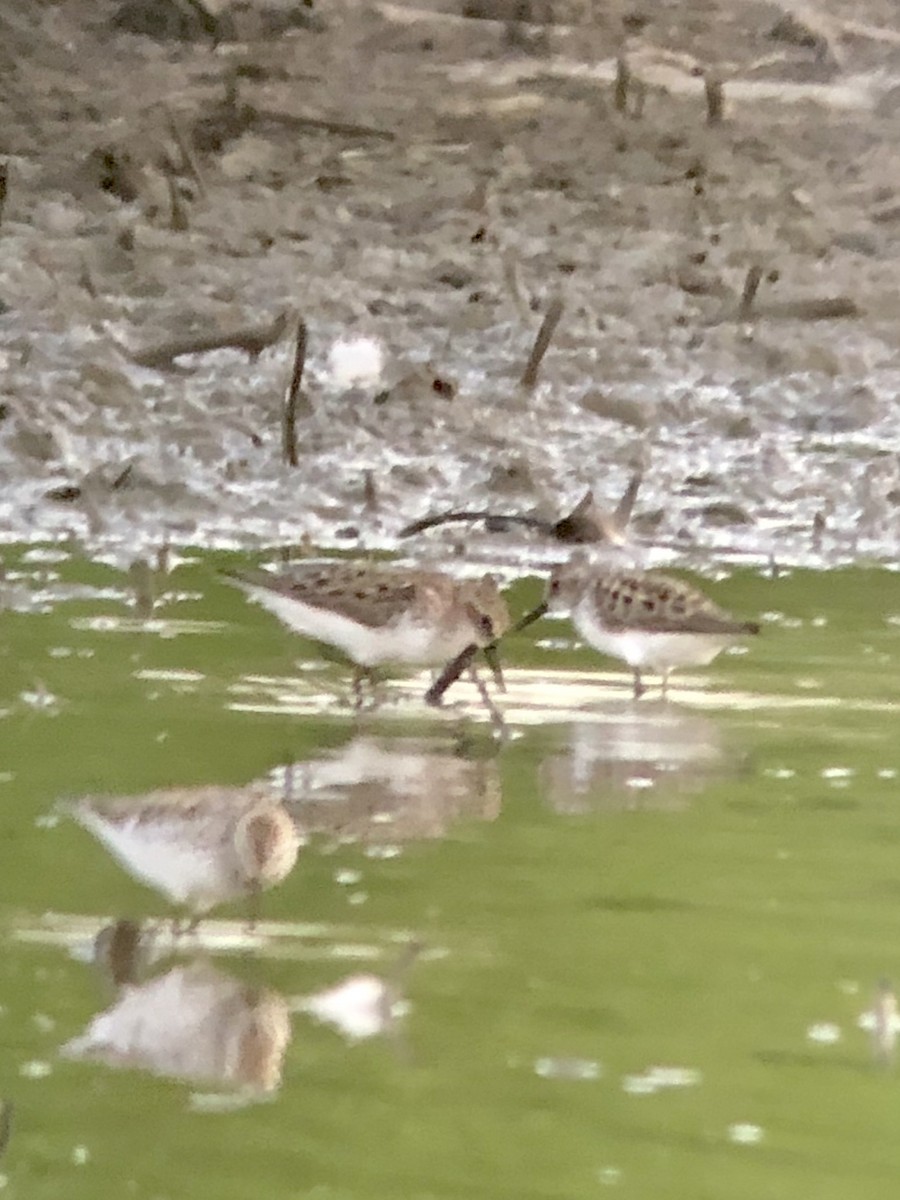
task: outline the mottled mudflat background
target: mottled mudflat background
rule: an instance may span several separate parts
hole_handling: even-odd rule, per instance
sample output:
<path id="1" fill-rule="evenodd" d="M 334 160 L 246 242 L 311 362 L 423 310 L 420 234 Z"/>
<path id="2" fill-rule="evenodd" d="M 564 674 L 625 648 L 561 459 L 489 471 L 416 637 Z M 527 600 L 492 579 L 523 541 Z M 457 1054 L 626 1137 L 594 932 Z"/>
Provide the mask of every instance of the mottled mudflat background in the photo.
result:
<path id="1" fill-rule="evenodd" d="M 7 0 L 0 15 L 0 149 L 9 164 L 0 261 L 0 470 L 0 530 L 7 539 L 65 531 L 127 559 L 166 540 L 388 545 L 405 520 L 458 504 L 560 515 L 591 486 L 600 501 L 615 501 L 635 464 L 646 469 L 634 525 L 637 536 L 714 558 L 733 552 L 812 564 L 894 553 L 897 528 L 897 136 L 900 117 L 900 42 L 892 3 L 820 3 L 798 19 L 782 5 L 751 0 L 515 6 L 445 5 L 228 3 Z M 286 334 L 254 361 L 234 348 L 180 359 L 167 371 L 139 367 L 129 356 L 178 338 L 267 325 L 288 310 Z M 282 465 L 280 420 L 297 313 L 310 327 L 297 468 Z M 516 385 L 542 315 L 557 294 L 566 308 L 533 394 Z M 354 378 L 359 359 L 332 347 L 356 336 L 378 339 L 382 363 Z M 707 125 L 704 79 L 724 80 L 724 121 Z M 741 287 L 754 266 L 764 277 L 748 319 L 737 319 Z M 632 79 L 620 112 L 612 81 L 622 56 Z"/>

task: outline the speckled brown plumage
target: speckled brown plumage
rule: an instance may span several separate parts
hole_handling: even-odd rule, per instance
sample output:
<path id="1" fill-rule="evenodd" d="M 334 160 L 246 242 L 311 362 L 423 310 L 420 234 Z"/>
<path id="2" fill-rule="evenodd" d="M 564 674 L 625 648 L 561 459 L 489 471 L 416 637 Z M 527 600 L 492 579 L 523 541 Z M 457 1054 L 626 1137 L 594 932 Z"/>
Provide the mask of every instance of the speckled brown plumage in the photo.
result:
<path id="1" fill-rule="evenodd" d="M 682 581 L 661 573 L 611 572 L 600 576 L 593 585 L 592 594 L 599 620 L 611 631 L 628 629 L 652 632 L 722 635 L 756 634 L 760 631 L 757 623 L 735 619 L 702 593 Z"/>
<path id="2" fill-rule="evenodd" d="M 371 629 L 384 628 L 408 611 L 430 620 L 440 620 L 445 611 L 451 611 L 457 599 L 471 605 L 474 624 L 486 615 L 491 622 L 491 629 L 484 628 L 484 640 L 489 641 L 504 631 L 508 622 L 508 613 L 493 578 L 488 576 L 476 581 L 458 581 L 437 571 L 405 570 L 376 564 L 341 563 L 302 565 L 281 576 L 262 571 L 234 571 L 227 574 L 235 581 L 266 588 L 314 607 L 330 610 Z"/>
<path id="3" fill-rule="evenodd" d="M 236 580 L 270 589 L 288 597 L 318 607 L 325 607 L 371 628 L 384 627 L 415 601 L 418 581 L 407 573 L 375 568 L 367 564 L 337 564 L 332 565 L 313 564 L 297 566 L 283 576 L 261 571 L 236 571 L 228 573 Z"/>
<path id="4" fill-rule="evenodd" d="M 592 562 L 587 556 L 577 555 L 553 571 L 545 601 L 516 624 L 521 629 L 546 610 L 567 612 L 584 639 L 598 651 L 624 660 L 632 668 L 635 698 L 645 691 L 641 673 L 647 669 L 661 675 L 664 695 L 671 670 L 687 666 L 706 666 L 739 635 L 759 633 L 759 626 L 755 622 L 736 619 L 691 585 L 665 574 Z"/>
<path id="5" fill-rule="evenodd" d="M 355 664 L 353 687 L 357 708 L 363 704 L 362 682 L 368 680 L 372 697 L 376 695 L 374 669 L 384 664 L 408 663 L 423 666 L 439 666 L 452 660 L 467 648 L 488 647 L 509 628 L 509 612 L 493 576 L 459 580 L 439 571 L 400 568 L 373 563 L 332 562 L 304 563 L 283 574 L 255 571 L 228 572 L 225 577 L 296 633 L 336 648 Z"/>

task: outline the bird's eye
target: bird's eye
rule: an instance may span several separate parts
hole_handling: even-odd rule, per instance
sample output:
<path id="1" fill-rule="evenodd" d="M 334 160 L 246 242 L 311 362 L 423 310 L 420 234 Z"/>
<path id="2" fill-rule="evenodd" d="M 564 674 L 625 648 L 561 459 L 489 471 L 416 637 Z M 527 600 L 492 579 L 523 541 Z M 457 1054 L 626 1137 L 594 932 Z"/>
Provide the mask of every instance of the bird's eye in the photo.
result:
<path id="1" fill-rule="evenodd" d="M 560 590 L 560 579 L 551 579 L 549 586 L 549 594 L 553 596 L 558 594 Z"/>
<path id="2" fill-rule="evenodd" d="M 485 614 L 481 614 L 478 622 L 480 631 L 486 638 L 492 638 L 494 634 L 494 630 L 493 623 L 490 617 Z"/>

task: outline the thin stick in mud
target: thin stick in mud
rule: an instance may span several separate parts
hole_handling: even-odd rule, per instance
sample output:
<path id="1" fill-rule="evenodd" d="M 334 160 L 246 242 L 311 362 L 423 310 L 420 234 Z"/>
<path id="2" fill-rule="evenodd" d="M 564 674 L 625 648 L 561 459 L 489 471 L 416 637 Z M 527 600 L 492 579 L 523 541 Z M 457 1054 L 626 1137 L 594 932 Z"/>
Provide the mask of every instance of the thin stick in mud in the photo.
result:
<path id="1" fill-rule="evenodd" d="M 532 388 L 536 384 L 540 367 L 564 310 L 563 300 L 558 296 L 551 299 L 536 338 L 527 364 L 520 381 L 522 388 Z"/>
<path id="2" fill-rule="evenodd" d="M 517 514 L 502 514 L 479 510 L 453 510 L 420 518 L 408 524 L 401 529 L 397 536 L 401 538 L 417 534 L 446 523 L 455 522 L 485 521 L 487 529 L 491 532 L 505 530 L 510 525 L 521 525 L 550 535 L 554 532 L 551 523 L 539 518 Z"/>
<path id="3" fill-rule="evenodd" d="M 295 351 L 291 378 L 284 405 L 282 419 L 282 454 L 284 463 L 295 468 L 298 464 L 296 437 L 296 426 L 298 409 L 301 397 L 301 387 L 307 350 L 307 326 L 302 317 L 298 323 Z"/>
<path id="4" fill-rule="evenodd" d="M 183 355 L 202 353 L 224 348 L 233 348 L 245 352 L 251 360 L 255 360 L 262 351 L 276 342 L 282 337 L 287 325 L 287 313 L 283 312 L 277 315 L 269 325 L 261 327 L 245 327 L 220 334 L 188 336 L 171 340 L 154 347 L 127 353 L 132 361 L 141 366 L 159 370 L 172 369 L 175 359 Z"/>
<path id="5" fill-rule="evenodd" d="M 161 106 L 171 135 L 177 146 L 182 159 L 183 166 L 193 177 L 197 185 L 199 192 L 203 197 L 207 196 L 207 191 L 203 175 L 196 157 L 187 138 L 181 128 L 175 114 L 167 104 L 163 103 Z"/>
<path id="6" fill-rule="evenodd" d="M 189 220 L 186 206 L 180 194 L 177 179 L 174 173 L 170 168 L 166 167 L 164 174 L 168 190 L 170 203 L 170 229 L 177 232 L 186 232 L 189 228 Z"/>
<path id="7" fill-rule="evenodd" d="M 763 268 L 758 264 L 754 264 L 748 270 L 743 288 L 738 311 L 739 319 L 749 319 L 758 288 L 763 276 Z"/>
<path id="8" fill-rule="evenodd" d="M 757 315 L 769 319 L 790 319 L 811 321 L 830 320 L 861 317 L 864 310 L 850 297 L 843 294 L 827 297 L 800 298 L 766 304 L 758 309 Z"/>
<path id="9" fill-rule="evenodd" d="M 717 75 L 708 72 L 704 77 L 704 85 L 707 111 L 706 124 L 711 125 L 720 124 L 724 117 L 724 84 L 722 79 Z"/>

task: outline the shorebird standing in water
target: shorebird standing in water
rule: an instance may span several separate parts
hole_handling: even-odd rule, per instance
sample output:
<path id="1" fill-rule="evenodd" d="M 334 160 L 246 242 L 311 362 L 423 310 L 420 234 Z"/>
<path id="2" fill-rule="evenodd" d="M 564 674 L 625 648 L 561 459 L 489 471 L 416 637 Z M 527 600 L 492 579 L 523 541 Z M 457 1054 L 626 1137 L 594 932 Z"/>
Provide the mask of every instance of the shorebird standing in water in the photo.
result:
<path id="1" fill-rule="evenodd" d="M 244 896 L 254 901 L 261 892 L 283 881 L 295 865 L 301 843 L 299 832 L 282 802 L 257 789 L 209 787 L 160 791 L 131 799 L 82 799 L 68 808 L 80 825 L 96 836 L 130 874 L 159 891 L 190 914 L 194 924 L 215 905 Z"/>
<path id="2" fill-rule="evenodd" d="M 643 673 L 646 669 L 662 676 L 662 694 L 666 694 L 668 676 L 675 668 L 707 665 L 738 636 L 759 633 L 759 624 L 732 617 L 697 589 L 666 574 L 592 563 L 585 556 L 578 555 L 552 572 L 544 601 L 519 621 L 515 628 L 522 629 L 547 612 L 567 612 L 584 640 L 600 652 L 623 660 L 632 668 L 635 699 L 644 693 Z"/>
<path id="3" fill-rule="evenodd" d="M 392 663 L 439 666 L 454 658 L 469 644 L 489 648 L 509 627 L 509 612 L 494 578 L 488 575 L 475 580 L 457 580 L 441 572 L 338 561 L 300 564 L 290 572 L 277 575 L 260 571 L 225 572 L 225 578 L 276 616 L 294 632 L 338 648 L 354 663 L 353 691 L 357 708 L 362 706 L 364 679 L 374 686 L 376 667 Z M 489 657 L 496 676 L 498 669 Z"/>

